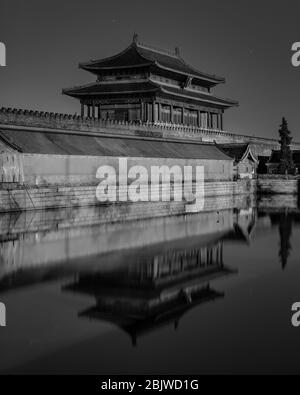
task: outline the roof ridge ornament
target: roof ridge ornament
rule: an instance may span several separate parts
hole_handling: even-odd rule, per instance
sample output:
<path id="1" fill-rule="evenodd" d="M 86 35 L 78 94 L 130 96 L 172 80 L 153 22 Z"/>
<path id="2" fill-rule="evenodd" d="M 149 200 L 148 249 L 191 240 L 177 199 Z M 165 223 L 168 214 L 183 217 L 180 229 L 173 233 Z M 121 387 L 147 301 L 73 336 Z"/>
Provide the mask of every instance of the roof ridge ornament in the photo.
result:
<path id="1" fill-rule="evenodd" d="M 176 46 L 175 49 L 175 55 L 180 58 L 180 48 Z"/>
<path id="2" fill-rule="evenodd" d="M 133 37 L 133 43 L 136 44 L 138 43 L 139 36 L 138 35 L 136 32 L 134 32 Z"/>

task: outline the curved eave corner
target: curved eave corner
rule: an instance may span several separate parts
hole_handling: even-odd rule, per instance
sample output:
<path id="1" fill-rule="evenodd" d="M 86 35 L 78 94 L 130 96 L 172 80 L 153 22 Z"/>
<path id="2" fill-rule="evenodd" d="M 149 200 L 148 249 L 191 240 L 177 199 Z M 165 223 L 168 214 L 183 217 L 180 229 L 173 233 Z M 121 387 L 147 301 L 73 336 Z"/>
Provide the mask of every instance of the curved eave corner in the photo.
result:
<path id="1" fill-rule="evenodd" d="M 213 143 L 218 150 L 222 152 L 222 155 L 223 153 L 225 157 L 226 155 L 226 158 L 234 163 L 235 161 L 236 160 L 227 154 L 229 153 L 226 153 L 224 149 L 215 141 L 217 140 L 214 140 Z"/>

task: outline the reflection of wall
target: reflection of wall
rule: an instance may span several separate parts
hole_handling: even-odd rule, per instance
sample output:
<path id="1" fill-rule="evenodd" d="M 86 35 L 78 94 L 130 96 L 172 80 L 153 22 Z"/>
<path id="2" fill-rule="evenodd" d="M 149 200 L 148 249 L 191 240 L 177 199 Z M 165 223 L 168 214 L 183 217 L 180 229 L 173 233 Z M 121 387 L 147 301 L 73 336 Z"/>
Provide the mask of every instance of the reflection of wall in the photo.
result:
<path id="1" fill-rule="evenodd" d="M 258 203 L 258 207 L 260 211 L 265 211 L 263 212 L 270 211 L 275 212 L 278 210 L 286 209 L 293 210 L 297 210 L 298 208 L 298 197 L 297 195 L 289 194 L 283 194 L 285 195 L 279 194 L 274 195 L 268 194 L 270 195 L 266 195 L 260 196 Z"/>
<path id="2" fill-rule="evenodd" d="M 193 246 L 209 245 L 223 238 L 228 234 L 235 231 L 234 224 L 237 220 L 237 213 L 233 214 L 232 207 L 239 207 L 247 210 L 254 202 L 246 197 L 238 196 L 233 199 L 228 197 L 205 199 L 205 207 L 203 212 L 185 216 L 172 214 L 181 214 L 182 206 L 172 203 L 116 205 L 59 210 L 28 212 L 2 215 L 0 222 L 0 281 L 5 278 L 17 283 L 17 278 L 26 283 L 35 282 L 42 276 L 50 274 L 57 277 L 63 273 L 73 273 L 75 269 L 90 266 L 104 266 L 109 264 L 113 267 L 126 266 L 130 260 L 129 255 L 138 253 L 139 249 L 147 247 L 161 251 L 161 246 L 167 246 L 172 249 L 174 245 L 179 248 Z M 148 213 L 152 216 L 157 213 L 157 218 L 145 219 L 144 215 Z M 79 259 L 84 258 L 84 267 Z M 131 219 L 140 219 L 132 223 Z M 115 223 L 117 217 L 121 221 Z M 174 258 L 173 254 L 170 259 Z"/>
<path id="3" fill-rule="evenodd" d="M 170 217 L 139 221 L 133 224 L 127 222 L 114 224 L 105 222 L 105 210 L 93 210 L 76 211 L 73 219 L 71 211 L 67 217 L 60 217 L 60 213 L 56 213 L 56 218 L 49 214 L 50 227 L 48 224 L 48 217 L 47 212 L 39 212 L 34 216 L 5 216 L 0 226 L 3 226 L 2 235 L 0 271 L 1 275 L 21 269 L 44 267 L 48 265 L 68 262 L 73 259 L 127 249 L 143 247 L 149 245 L 193 237 L 213 239 L 233 228 L 232 210 L 224 210 L 217 212 L 203 212 L 184 217 Z M 130 217 L 137 214 L 133 210 L 143 209 L 143 205 L 138 207 L 130 206 L 112 206 L 107 209 L 108 218 L 120 214 L 120 220 L 125 212 Z M 33 231 L 25 233 L 19 233 L 27 225 Z M 92 225 L 86 226 L 78 226 L 84 223 L 84 218 Z M 166 204 L 166 212 L 172 209 L 172 205 Z M 153 205 L 149 207 L 150 211 L 158 207 Z M 6 231 L 10 229 L 10 233 Z"/>

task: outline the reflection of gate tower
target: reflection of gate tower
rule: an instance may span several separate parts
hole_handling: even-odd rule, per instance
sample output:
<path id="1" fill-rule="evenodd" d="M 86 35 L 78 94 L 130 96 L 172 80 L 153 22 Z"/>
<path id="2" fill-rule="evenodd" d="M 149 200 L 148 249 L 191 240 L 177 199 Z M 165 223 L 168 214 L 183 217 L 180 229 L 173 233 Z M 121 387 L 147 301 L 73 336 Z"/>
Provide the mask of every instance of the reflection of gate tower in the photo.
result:
<path id="1" fill-rule="evenodd" d="M 160 326 L 173 322 L 176 329 L 180 318 L 186 311 L 195 306 L 224 296 L 223 294 L 214 290 L 210 287 L 210 281 L 220 277 L 234 272 L 223 265 L 223 253 L 222 242 L 220 241 L 212 245 L 179 250 L 173 249 L 159 254 L 149 255 L 145 258 L 141 257 L 124 268 L 80 276 L 75 282 L 66 286 L 65 290 L 87 294 L 95 297 L 97 302 L 95 306 L 86 310 L 78 315 L 92 319 L 109 321 L 117 325 L 130 335 L 134 344 L 137 336 L 145 332 L 151 331 Z"/>

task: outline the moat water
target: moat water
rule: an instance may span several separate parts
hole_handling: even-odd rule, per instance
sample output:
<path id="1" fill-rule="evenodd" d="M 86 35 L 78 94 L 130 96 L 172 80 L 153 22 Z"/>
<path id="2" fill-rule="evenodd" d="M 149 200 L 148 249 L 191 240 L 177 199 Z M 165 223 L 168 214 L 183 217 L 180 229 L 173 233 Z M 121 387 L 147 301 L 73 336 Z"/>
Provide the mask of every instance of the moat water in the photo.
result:
<path id="1" fill-rule="evenodd" d="M 291 196 L 255 199 L 245 196 L 232 200 L 225 198 L 213 199 L 203 212 L 190 214 L 181 213 L 166 205 L 96 208 L 4 214 L 0 215 L 0 301 L 6 305 L 6 327 L 0 327 L 0 373 L 40 374 L 158 374 L 299 373 L 300 328 L 292 327 L 292 303 L 300 301 L 300 212 L 298 198 Z M 153 213 L 154 218 L 146 218 L 146 212 Z"/>

